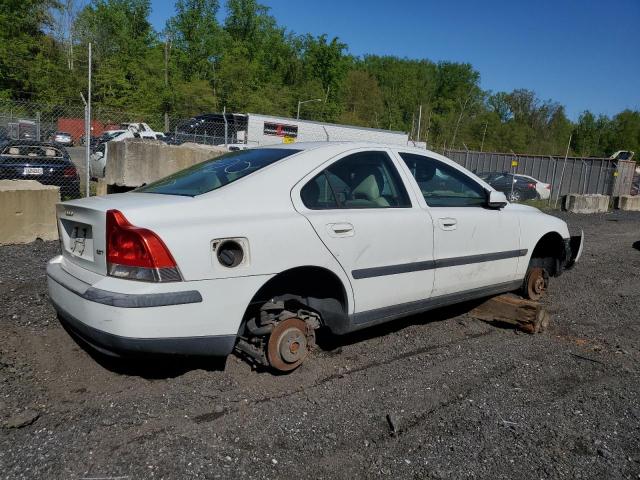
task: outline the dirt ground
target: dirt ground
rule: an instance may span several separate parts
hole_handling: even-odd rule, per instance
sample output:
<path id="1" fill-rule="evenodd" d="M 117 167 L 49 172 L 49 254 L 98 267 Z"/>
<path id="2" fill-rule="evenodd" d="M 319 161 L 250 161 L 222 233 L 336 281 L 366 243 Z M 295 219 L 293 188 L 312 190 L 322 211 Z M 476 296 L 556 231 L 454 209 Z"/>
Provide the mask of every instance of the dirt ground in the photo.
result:
<path id="1" fill-rule="evenodd" d="M 168 360 L 113 362 L 87 353 L 61 328 L 47 298 L 44 263 L 58 252 L 57 242 L 0 247 L 0 477 L 52 479 L 107 478 L 486 478 L 490 479 L 549 478 L 640 479 L 640 214 L 615 213 L 591 216 L 563 215 L 574 232 L 583 227 L 588 240 L 580 265 L 552 283 L 550 295 L 544 301 L 554 316 L 549 332 L 532 336 L 474 320 L 464 313 L 468 306 L 432 312 L 344 338 L 323 337 L 320 348 L 297 372 L 280 376 L 256 371 L 233 355 L 225 362 Z"/>

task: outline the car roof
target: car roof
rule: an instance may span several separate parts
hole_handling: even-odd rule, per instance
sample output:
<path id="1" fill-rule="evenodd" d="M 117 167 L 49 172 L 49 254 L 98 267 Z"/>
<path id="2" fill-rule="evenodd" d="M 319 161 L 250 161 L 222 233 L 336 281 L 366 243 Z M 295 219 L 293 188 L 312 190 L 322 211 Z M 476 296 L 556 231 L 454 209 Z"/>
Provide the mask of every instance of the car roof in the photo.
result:
<path id="1" fill-rule="evenodd" d="M 351 150 L 362 148 L 381 148 L 399 150 L 409 152 L 413 152 L 424 155 L 427 154 L 436 158 L 450 160 L 442 155 L 430 150 L 413 146 L 378 142 L 356 141 L 315 141 L 311 142 L 302 142 L 286 144 L 273 144 L 261 146 L 255 148 L 271 148 L 290 149 L 300 151 L 307 151 L 329 149 L 335 152 L 345 152 Z"/>

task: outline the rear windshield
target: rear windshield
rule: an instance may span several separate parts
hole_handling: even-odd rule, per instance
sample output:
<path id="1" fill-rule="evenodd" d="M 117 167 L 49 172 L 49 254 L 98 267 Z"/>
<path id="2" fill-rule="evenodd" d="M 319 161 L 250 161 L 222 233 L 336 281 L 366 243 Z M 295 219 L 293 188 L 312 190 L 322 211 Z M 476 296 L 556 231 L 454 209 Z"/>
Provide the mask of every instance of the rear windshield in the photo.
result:
<path id="1" fill-rule="evenodd" d="M 294 149 L 268 148 L 266 149 L 251 149 L 231 152 L 188 168 L 163 179 L 137 189 L 136 192 L 189 196 L 195 196 L 215 190 L 275 162 L 300 151 Z"/>

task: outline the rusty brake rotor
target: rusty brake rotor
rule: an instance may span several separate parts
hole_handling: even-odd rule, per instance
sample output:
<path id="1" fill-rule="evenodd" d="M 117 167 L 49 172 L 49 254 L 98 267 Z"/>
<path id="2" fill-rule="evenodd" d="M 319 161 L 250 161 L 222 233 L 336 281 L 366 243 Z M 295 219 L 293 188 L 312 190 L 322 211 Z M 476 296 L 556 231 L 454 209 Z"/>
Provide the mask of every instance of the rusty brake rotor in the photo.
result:
<path id="1" fill-rule="evenodd" d="M 299 366 L 309 353 L 310 345 L 310 340 L 307 336 L 307 326 L 305 322 L 298 318 L 292 317 L 277 324 L 270 335 L 267 347 L 267 358 L 272 368 L 284 372 L 292 371 Z"/>
<path id="2" fill-rule="evenodd" d="M 547 275 L 542 267 L 535 267 L 528 271 L 525 282 L 525 293 L 528 298 L 535 301 L 539 300 L 546 292 L 548 280 Z"/>

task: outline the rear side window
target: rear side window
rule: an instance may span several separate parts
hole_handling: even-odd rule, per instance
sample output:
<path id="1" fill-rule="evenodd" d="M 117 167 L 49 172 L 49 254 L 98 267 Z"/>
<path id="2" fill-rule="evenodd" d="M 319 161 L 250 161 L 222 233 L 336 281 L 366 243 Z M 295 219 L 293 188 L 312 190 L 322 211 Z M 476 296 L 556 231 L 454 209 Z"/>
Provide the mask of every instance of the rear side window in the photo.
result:
<path id="1" fill-rule="evenodd" d="M 333 164 L 310 181 L 301 189 L 301 198 L 306 207 L 310 209 L 333 209 L 337 208 L 352 209 L 412 207 L 401 179 L 393 163 L 385 151 L 369 151 L 357 153 L 347 156 Z"/>
<path id="2" fill-rule="evenodd" d="M 483 206 L 486 202 L 486 193 L 483 187 L 475 181 L 458 170 L 444 163 L 422 155 L 401 152 L 399 153 L 414 177 L 428 206 L 433 207 L 454 207 Z"/>
<path id="3" fill-rule="evenodd" d="M 198 164 L 136 190 L 136 192 L 189 196 L 195 196 L 215 190 L 271 164 L 300 151 L 293 149 L 270 148 L 252 149 L 231 152 L 210 160 Z"/>

